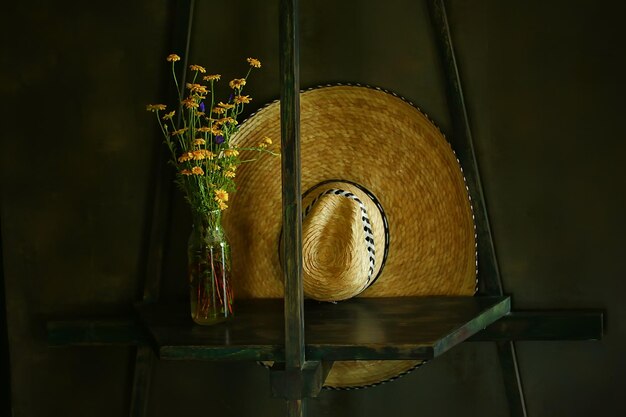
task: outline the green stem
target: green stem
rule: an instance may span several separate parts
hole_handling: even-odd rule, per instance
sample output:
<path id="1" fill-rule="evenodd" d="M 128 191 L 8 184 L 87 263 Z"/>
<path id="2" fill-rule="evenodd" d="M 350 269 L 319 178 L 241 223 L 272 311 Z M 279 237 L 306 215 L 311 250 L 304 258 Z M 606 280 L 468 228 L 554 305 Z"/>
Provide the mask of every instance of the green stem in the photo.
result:
<path id="1" fill-rule="evenodd" d="M 176 75 L 175 68 L 175 62 L 172 62 L 172 72 L 174 81 L 176 86 L 178 98 L 179 98 L 179 102 L 182 101 L 182 93 L 179 86 Z"/>

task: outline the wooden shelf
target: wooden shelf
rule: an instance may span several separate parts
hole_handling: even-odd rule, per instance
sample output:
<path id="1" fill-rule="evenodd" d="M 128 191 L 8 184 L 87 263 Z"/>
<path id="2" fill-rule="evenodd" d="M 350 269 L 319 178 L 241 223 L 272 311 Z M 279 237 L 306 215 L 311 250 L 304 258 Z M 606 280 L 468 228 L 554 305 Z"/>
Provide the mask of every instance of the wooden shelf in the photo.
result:
<path id="1" fill-rule="evenodd" d="M 307 360 L 324 360 L 431 359 L 436 357 L 480 331 L 510 312 L 510 298 L 502 297 L 440 297 L 358 298 L 334 304 L 305 301 L 305 336 Z M 211 326 L 198 326 L 191 321 L 187 307 L 182 305 L 143 304 L 137 307 L 139 314 L 150 334 L 156 352 L 161 359 L 230 360 L 257 360 L 281 362 L 285 360 L 283 299 L 258 299 L 238 302 L 235 318 L 229 321 Z"/>

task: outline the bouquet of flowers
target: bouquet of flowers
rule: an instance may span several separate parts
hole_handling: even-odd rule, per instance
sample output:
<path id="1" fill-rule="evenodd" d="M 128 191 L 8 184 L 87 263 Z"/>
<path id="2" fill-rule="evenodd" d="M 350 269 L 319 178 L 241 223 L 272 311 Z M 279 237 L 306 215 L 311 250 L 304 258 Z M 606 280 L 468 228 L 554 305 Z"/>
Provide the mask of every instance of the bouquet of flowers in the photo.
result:
<path id="1" fill-rule="evenodd" d="M 242 93 L 252 70 L 261 67 L 261 62 L 254 58 L 247 58 L 249 68 L 245 77 L 232 79 L 228 84 L 232 92 L 226 101 L 218 101 L 215 96 L 214 85 L 222 78 L 220 74 L 206 75 L 206 70 L 202 65 L 189 65 L 191 83 L 186 83 L 185 89 L 181 90 L 176 76 L 175 65 L 181 58 L 175 54 L 170 54 L 166 60 L 171 62 L 173 78 L 179 95 L 178 109 L 168 110 L 166 104 L 149 104 L 145 109 L 155 113 L 167 146 L 171 154 L 171 163 L 176 169 L 176 182 L 183 192 L 193 211 L 199 214 L 204 214 L 217 210 L 225 210 L 228 206 L 229 193 L 235 190 L 235 179 L 237 166 L 243 162 L 248 162 L 255 159 L 241 160 L 240 151 L 255 151 L 276 155 L 270 148 L 272 140 L 266 136 L 257 147 L 242 149 L 231 146 L 230 139 L 237 130 L 237 118 L 252 99 Z"/>
<path id="2" fill-rule="evenodd" d="M 206 69 L 199 65 L 189 65 L 189 82 L 181 89 L 176 76 L 175 65 L 181 59 L 177 54 L 170 54 L 166 60 L 171 62 L 173 78 L 179 95 L 177 108 L 170 110 L 163 104 L 148 104 L 147 110 L 155 113 L 171 157 L 170 162 L 176 170 L 175 182 L 180 187 L 191 207 L 194 220 L 188 244 L 188 276 L 191 300 L 191 316 L 196 323 L 207 325 L 221 321 L 233 315 L 233 293 L 230 281 L 230 247 L 222 229 L 221 213 L 228 208 L 229 193 L 235 191 L 235 178 L 238 165 L 255 160 L 242 158 L 240 152 L 249 151 L 278 155 L 269 148 L 273 141 L 266 136 L 256 147 L 238 148 L 230 142 L 237 129 L 237 118 L 252 99 L 242 93 L 252 70 L 261 67 L 260 60 L 248 57 L 249 68 L 245 77 L 232 79 L 228 84 L 232 91 L 228 100 L 218 101 L 215 96 L 214 86 L 221 78 L 220 74 L 206 75 Z"/>

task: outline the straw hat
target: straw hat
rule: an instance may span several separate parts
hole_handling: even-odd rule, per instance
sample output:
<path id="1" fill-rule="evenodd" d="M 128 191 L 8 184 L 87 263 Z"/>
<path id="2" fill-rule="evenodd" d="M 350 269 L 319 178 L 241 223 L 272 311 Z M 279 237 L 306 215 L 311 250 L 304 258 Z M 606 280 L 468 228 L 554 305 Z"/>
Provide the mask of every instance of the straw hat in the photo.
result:
<path id="1" fill-rule="evenodd" d="M 339 301 L 351 298 L 361 293 L 375 281 L 383 267 L 388 250 L 389 234 L 387 221 L 382 207 L 375 197 L 357 184 L 344 181 L 331 181 L 318 184 L 304 193 L 302 202 L 303 212 L 302 232 L 303 252 L 303 288 L 305 297 L 321 301 Z"/>
<path id="2" fill-rule="evenodd" d="M 303 200 L 303 261 L 305 294 L 311 298 L 336 301 L 356 296 L 369 297 L 387 297 L 433 295 L 474 295 L 476 287 L 476 240 L 470 201 L 460 165 L 444 136 L 420 110 L 398 97 L 378 89 L 346 85 L 322 87 L 301 93 L 301 156 Z M 237 172 L 238 189 L 224 215 L 224 223 L 231 245 L 234 290 L 237 298 L 283 298 L 284 291 L 279 253 L 281 238 L 281 169 L 280 158 L 262 157 L 257 161 L 241 165 Z M 406 373 L 418 365 L 420 361 L 347 361 L 335 363 L 326 381 L 328 387 L 344 388 L 373 385 Z M 273 102 L 243 123 L 232 143 L 241 148 L 255 146 L 266 136 L 276 139 L 280 138 L 279 102 Z M 364 230 L 363 212 L 367 212 L 371 233 Z M 375 253 L 375 260 L 370 259 L 371 248 Z M 373 237 L 373 248 L 367 244 Z"/>

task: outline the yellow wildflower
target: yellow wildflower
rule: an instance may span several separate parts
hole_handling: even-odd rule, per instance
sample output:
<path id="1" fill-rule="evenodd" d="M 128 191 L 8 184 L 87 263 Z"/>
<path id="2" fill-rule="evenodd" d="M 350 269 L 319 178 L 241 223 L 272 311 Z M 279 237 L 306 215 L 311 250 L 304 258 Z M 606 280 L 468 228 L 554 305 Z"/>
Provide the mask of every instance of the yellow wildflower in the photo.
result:
<path id="1" fill-rule="evenodd" d="M 219 81 L 221 77 L 221 75 L 219 74 L 214 74 L 212 75 L 208 75 L 203 77 L 203 80 L 206 81 Z"/>
<path id="2" fill-rule="evenodd" d="M 197 131 L 202 133 L 206 133 L 211 131 L 211 128 L 206 126 L 205 126 L 198 128 Z"/>
<path id="3" fill-rule="evenodd" d="M 228 205 L 226 204 L 222 201 L 218 201 L 218 205 L 220 210 L 224 210 L 228 208 Z"/>
<path id="4" fill-rule="evenodd" d="M 193 145 L 196 146 L 200 146 L 205 145 L 206 141 L 204 139 L 200 138 L 196 138 L 193 142 Z"/>
<path id="5" fill-rule="evenodd" d="M 213 153 L 209 151 L 204 149 L 203 149 L 192 151 L 191 154 L 194 160 L 212 159 L 215 155 Z"/>
<path id="6" fill-rule="evenodd" d="M 191 172 L 195 175 L 203 175 L 204 173 L 204 172 L 201 167 L 197 166 L 196 166 L 192 168 Z"/>
<path id="7" fill-rule="evenodd" d="M 236 149 L 226 149 L 222 152 L 224 152 L 224 156 L 228 157 L 233 156 L 237 156 L 239 155 L 239 151 Z"/>
<path id="8" fill-rule="evenodd" d="M 182 171 L 181 169 L 181 174 L 187 176 L 193 175 L 192 174 L 191 170 L 187 169 L 183 169 Z"/>
<path id="9" fill-rule="evenodd" d="M 211 127 L 210 132 L 214 135 L 222 135 L 223 133 L 223 132 L 220 128 L 219 130 L 219 125 L 215 124 L 217 125 Z"/>
<path id="10" fill-rule="evenodd" d="M 181 135 L 189 129 L 185 127 L 186 128 L 182 128 L 174 131 L 169 135 L 173 136 L 177 135 Z"/>
<path id="11" fill-rule="evenodd" d="M 215 196 L 214 199 L 219 202 L 220 201 L 225 202 L 226 200 L 227 202 L 229 197 L 227 192 L 225 190 L 221 189 L 218 189 L 214 191 Z"/>
<path id="12" fill-rule="evenodd" d="M 240 79 L 234 79 L 229 82 L 229 84 L 230 88 L 235 89 L 241 89 L 246 83 L 246 79 L 242 78 Z"/>
<path id="13" fill-rule="evenodd" d="M 264 149 L 268 147 L 268 145 L 271 145 L 272 143 L 272 139 L 266 136 L 267 137 L 264 137 L 262 142 L 258 145 L 258 147 Z"/>
<path id="14" fill-rule="evenodd" d="M 261 62 L 257 59 L 253 58 L 247 58 L 247 62 L 249 63 L 251 67 L 258 68 L 262 67 L 261 66 Z"/>
<path id="15" fill-rule="evenodd" d="M 233 118 L 231 117 L 225 117 L 217 120 L 214 122 L 218 125 L 222 125 L 227 123 L 229 124 L 233 124 L 235 125 L 239 123 Z"/>
<path id="16" fill-rule="evenodd" d="M 180 102 L 188 109 L 195 108 L 199 107 L 199 103 L 192 98 L 188 98 Z"/>
<path id="17" fill-rule="evenodd" d="M 146 110 L 149 111 L 153 112 L 165 110 L 166 109 L 166 105 L 162 104 L 149 104 L 146 106 Z"/>
<path id="18" fill-rule="evenodd" d="M 193 158 L 195 160 L 201 160 L 206 158 L 206 154 L 205 156 L 204 150 L 196 150 L 192 152 Z"/>
<path id="19" fill-rule="evenodd" d="M 216 107 L 211 111 L 216 114 L 223 114 L 226 110 L 225 108 L 221 107 Z"/>
<path id="20" fill-rule="evenodd" d="M 170 62 L 175 62 L 180 60 L 182 58 L 176 54 L 171 54 L 167 56 L 166 60 Z"/>
<path id="21" fill-rule="evenodd" d="M 175 114 L 175 111 L 172 111 L 166 114 L 161 118 L 164 120 L 171 120 Z"/>
<path id="22" fill-rule="evenodd" d="M 238 95 L 234 97 L 234 102 L 238 104 L 249 104 L 252 99 L 247 95 L 244 96 Z"/>
<path id="23" fill-rule="evenodd" d="M 197 65 L 193 64 L 189 66 L 190 70 L 202 73 L 206 73 L 206 69 L 203 67 L 199 65 Z"/>
<path id="24" fill-rule="evenodd" d="M 178 158 L 178 162 L 181 163 L 183 163 L 193 159 L 194 155 L 193 153 L 189 152 L 185 152 Z"/>
<path id="25" fill-rule="evenodd" d="M 234 171 L 226 171 L 224 174 L 225 177 L 230 178 L 234 178 L 236 174 L 235 173 Z"/>
<path id="26" fill-rule="evenodd" d="M 187 83 L 186 85 L 188 89 L 189 89 L 191 93 L 200 94 L 207 94 L 208 92 L 207 87 L 200 84 L 194 83 Z"/>
<path id="27" fill-rule="evenodd" d="M 235 107 L 233 104 L 224 103 L 219 101 L 218 106 L 223 108 L 226 109 L 231 109 Z"/>

